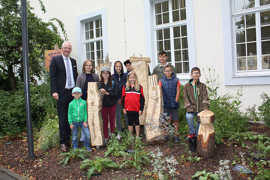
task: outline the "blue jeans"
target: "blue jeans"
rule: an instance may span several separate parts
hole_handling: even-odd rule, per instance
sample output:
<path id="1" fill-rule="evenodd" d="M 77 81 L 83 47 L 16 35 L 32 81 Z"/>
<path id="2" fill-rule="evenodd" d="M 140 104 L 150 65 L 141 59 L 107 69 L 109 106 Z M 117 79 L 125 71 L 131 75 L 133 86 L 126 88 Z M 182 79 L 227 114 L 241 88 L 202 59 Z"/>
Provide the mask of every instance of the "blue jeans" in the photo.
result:
<path id="1" fill-rule="evenodd" d="M 198 113 L 196 112 L 187 112 L 186 114 L 186 118 L 189 128 L 189 134 L 195 134 L 196 136 L 198 135 L 198 131 L 200 124 L 201 123 L 197 121 L 197 122 L 198 123 L 194 122 L 194 118 L 196 117 Z M 196 128 L 195 126 L 196 123 Z"/>
<path id="2" fill-rule="evenodd" d="M 121 112 L 122 108 L 121 103 L 120 105 L 117 101 L 116 108 L 116 127 L 118 132 L 122 131 L 122 127 L 121 116 Z"/>
<path id="3" fill-rule="evenodd" d="M 84 145 L 86 149 L 90 149 L 90 135 L 89 128 L 83 126 L 83 122 L 73 122 L 72 125 L 73 125 L 72 132 L 72 141 L 73 147 L 74 149 L 78 148 L 78 132 L 79 126 L 82 130 L 82 131 L 84 139 Z"/>

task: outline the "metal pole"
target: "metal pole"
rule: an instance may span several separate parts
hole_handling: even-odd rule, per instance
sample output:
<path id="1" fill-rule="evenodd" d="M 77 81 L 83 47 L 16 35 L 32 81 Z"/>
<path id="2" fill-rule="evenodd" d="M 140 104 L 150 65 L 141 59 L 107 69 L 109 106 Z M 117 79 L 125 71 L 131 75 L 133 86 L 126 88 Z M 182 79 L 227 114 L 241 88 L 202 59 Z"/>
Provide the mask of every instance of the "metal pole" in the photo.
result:
<path id="1" fill-rule="evenodd" d="M 23 48 L 22 53 L 23 51 L 24 69 L 24 86 L 25 96 L 26 116 L 27 134 L 28 146 L 29 156 L 31 159 L 35 159 L 33 142 L 32 125 L 31 117 L 30 100 L 29 81 L 29 72 L 28 53 L 28 40 L 27 21 L 27 5 L 26 0 L 21 0 L 22 10 L 21 8 L 22 27 L 22 34 Z"/>

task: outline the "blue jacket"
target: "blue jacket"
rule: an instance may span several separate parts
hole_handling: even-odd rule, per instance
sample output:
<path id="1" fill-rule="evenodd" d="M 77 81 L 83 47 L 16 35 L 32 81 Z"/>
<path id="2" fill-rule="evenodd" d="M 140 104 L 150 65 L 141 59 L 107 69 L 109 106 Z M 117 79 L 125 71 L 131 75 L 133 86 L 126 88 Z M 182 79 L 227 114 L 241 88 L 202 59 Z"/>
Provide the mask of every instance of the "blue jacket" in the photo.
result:
<path id="1" fill-rule="evenodd" d="M 161 81 L 162 85 L 163 100 L 164 102 L 164 108 L 169 109 L 178 109 L 179 105 L 179 103 L 175 101 L 177 92 L 177 85 L 179 80 L 173 72 L 171 80 L 165 77 L 167 76 L 163 75 L 163 76 L 160 81 Z"/>
<path id="2" fill-rule="evenodd" d="M 117 93 L 116 92 L 117 99 L 121 99 L 122 93 L 122 88 L 125 84 L 127 80 L 127 76 L 125 72 L 124 74 L 123 72 L 119 75 L 115 70 L 115 72 L 112 76 L 112 78 L 115 84 L 115 86 Z"/>

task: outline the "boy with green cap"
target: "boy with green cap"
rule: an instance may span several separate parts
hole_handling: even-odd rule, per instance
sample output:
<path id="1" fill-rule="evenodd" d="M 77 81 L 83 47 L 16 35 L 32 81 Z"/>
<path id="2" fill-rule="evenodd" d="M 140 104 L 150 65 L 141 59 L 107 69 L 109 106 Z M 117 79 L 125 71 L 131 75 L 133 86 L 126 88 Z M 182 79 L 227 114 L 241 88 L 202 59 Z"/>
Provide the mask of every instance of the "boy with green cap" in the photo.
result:
<path id="1" fill-rule="evenodd" d="M 85 148 L 89 151 L 91 151 L 90 144 L 90 135 L 87 120 L 87 105 L 86 101 L 81 98 L 82 94 L 82 92 L 81 88 L 77 87 L 74 87 L 72 91 L 72 96 L 75 98 L 69 103 L 68 114 L 68 119 L 72 133 L 72 141 L 73 149 L 77 149 L 78 147 L 78 138 L 77 140 L 78 134 L 78 128 L 80 127 L 82 130 L 83 135 L 84 133 L 84 144 Z"/>

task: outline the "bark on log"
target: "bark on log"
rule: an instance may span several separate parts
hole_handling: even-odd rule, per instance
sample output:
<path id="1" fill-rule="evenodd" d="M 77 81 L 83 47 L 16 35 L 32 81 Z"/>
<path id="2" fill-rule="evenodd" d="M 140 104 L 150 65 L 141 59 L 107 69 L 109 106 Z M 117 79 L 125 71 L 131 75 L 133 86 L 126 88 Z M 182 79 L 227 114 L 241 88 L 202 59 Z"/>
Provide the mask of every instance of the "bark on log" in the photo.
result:
<path id="1" fill-rule="evenodd" d="M 146 112 L 148 107 L 148 80 L 149 70 L 148 63 L 150 62 L 150 58 L 144 57 L 130 57 L 130 61 L 132 62 L 133 71 L 134 70 L 138 77 L 139 84 L 141 84 L 142 85 L 145 99 L 145 104 L 143 113 L 139 118 L 141 126 L 142 125 L 144 125 L 146 116 Z"/>
<path id="2" fill-rule="evenodd" d="M 213 125 L 214 117 L 214 113 L 208 110 L 201 111 L 198 115 L 200 121 L 200 125 L 197 140 L 197 152 L 202 156 L 206 158 L 210 157 L 212 156 L 214 152 L 215 142 L 215 133 Z"/>
<path id="3" fill-rule="evenodd" d="M 96 82 L 89 82 L 88 85 L 88 94 L 87 98 L 88 108 L 88 122 L 91 139 L 91 142 L 92 146 L 102 146 L 104 142 L 103 129 L 103 123 L 100 110 L 101 110 L 102 106 L 101 96 L 98 90 L 98 87 Z"/>
<path id="4" fill-rule="evenodd" d="M 154 75 L 148 77 L 148 97 L 149 95 L 148 107 L 146 111 L 146 117 L 144 126 L 145 128 L 145 133 L 147 142 L 151 142 L 155 141 L 160 140 L 163 138 L 164 134 L 161 128 L 160 127 L 160 116 L 163 111 L 162 104 L 162 94 L 161 89 L 158 84 L 156 75 Z"/>

